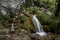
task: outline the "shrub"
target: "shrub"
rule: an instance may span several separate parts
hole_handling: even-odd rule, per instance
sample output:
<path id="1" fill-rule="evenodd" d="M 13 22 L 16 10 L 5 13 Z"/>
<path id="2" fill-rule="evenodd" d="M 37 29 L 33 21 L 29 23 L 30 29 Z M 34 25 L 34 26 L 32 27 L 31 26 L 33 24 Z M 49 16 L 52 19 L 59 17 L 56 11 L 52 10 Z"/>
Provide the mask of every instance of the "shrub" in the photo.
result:
<path id="1" fill-rule="evenodd" d="M 51 16 L 47 15 L 48 14 L 43 14 L 43 13 L 37 16 L 37 17 L 40 21 L 42 24 L 46 24 L 46 25 L 50 24 L 50 23 L 52 20 Z"/>
<path id="2" fill-rule="evenodd" d="M 59 28 L 60 29 L 58 25 L 59 23 L 57 19 L 53 19 L 53 20 L 49 26 L 50 26 L 50 31 L 53 33 L 58 33 Z"/>
<path id="3" fill-rule="evenodd" d="M 30 7 L 29 11 L 30 11 L 31 14 L 36 14 L 38 9 L 36 6 L 34 7 Z"/>
<path id="4" fill-rule="evenodd" d="M 44 25 L 43 29 L 45 30 L 43 31 L 49 32 L 50 31 L 50 27 L 48 25 Z"/>
<path id="5" fill-rule="evenodd" d="M 46 14 L 41 14 L 36 17 L 40 20 L 40 21 L 43 26 L 44 24 L 44 27 L 43 27 L 45 31 L 49 32 L 49 31 L 53 33 L 59 33 L 57 32 L 60 28 L 58 26 L 59 21 L 57 19 L 50 16 Z M 59 29 L 58 30 L 58 28 L 59 28 Z"/>
<path id="6" fill-rule="evenodd" d="M 26 18 L 24 17 L 20 17 L 20 23 L 22 23 L 26 21 Z"/>

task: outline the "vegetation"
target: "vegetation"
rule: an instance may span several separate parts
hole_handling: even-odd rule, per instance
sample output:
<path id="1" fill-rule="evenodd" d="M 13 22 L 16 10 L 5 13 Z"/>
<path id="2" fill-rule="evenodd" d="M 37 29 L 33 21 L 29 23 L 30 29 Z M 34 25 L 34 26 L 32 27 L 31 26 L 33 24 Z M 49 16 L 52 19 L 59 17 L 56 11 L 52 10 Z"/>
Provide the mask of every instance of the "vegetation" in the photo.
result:
<path id="1" fill-rule="evenodd" d="M 20 23 L 22 23 L 26 21 L 26 19 L 27 18 L 23 17 L 18 18 L 20 19 Z"/>
<path id="2" fill-rule="evenodd" d="M 52 32 L 52 33 L 56 33 L 56 32 L 59 33 L 60 30 L 59 24 L 60 25 L 60 19 L 59 20 L 60 16 L 58 17 L 58 16 L 57 17 L 55 12 L 56 9 L 55 8 L 57 7 L 57 4 L 55 3 L 56 1 L 55 0 L 26 0 L 26 3 L 25 4 L 22 4 L 20 10 L 18 11 L 18 10 L 13 10 L 13 11 L 11 9 L 10 10 L 8 9 L 7 13 L 9 13 L 9 15 L 8 14 L 4 16 L 4 15 L 2 15 L 2 13 L 0 12 L 0 27 L 2 27 L 2 26 L 6 26 L 6 25 L 3 25 L 5 20 L 7 22 L 8 21 L 9 24 L 12 24 L 13 23 L 17 24 L 20 23 L 19 25 L 23 24 L 23 26 L 24 28 L 22 28 L 30 32 L 32 30 L 30 29 L 31 26 L 30 25 L 32 25 L 33 26 L 33 23 L 32 22 L 26 22 L 26 20 L 28 17 L 24 13 L 27 13 L 27 14 L 34 15 L 34 14 L 37 15 L 37 17 L 43 26 L 43 27 L 46 32 Z M 50 11 L 53 15 L 50 16 L 50 15 L 47 14 L 47 11 Z M 26 22 L 27 24 L 30 24 L 30 25 L 24 25 L 24 22 Z M 21 28 L 19 28 L 19 27 L 21 27 L 21 26 L 18 26 L 19 29 L 16 29 L 19 30 L 20 33 L 20 30 L 19 29 L 21 29 Z M 21 14 L 24 14 L 24 15 L 20 16 Z M 31 19 L 30 17 L 28 20 Z M 42 8 L 44 8 L 43 10 Z M 60 13 L 58 15 L 60 15 Z M 25 12 L 22 11 L 25 11 Z M 28 10 L 28 13 L 27 13 Z M 29 9 L 27 10 L 27 9 Z M 14 19 L 14 18 L 16 18 Z M 18 21 L 16 22 L 16 21 Z M 0 9 L 1 10 L 1 9 Z M 17 17 L 16 16 L 17 16 Z M 31 16 L 30 16 L 31 17 Z M 2 20 L 3 20 L 3 21 Z M 3 22 L 3 23 L 2 22 Z M 11 26 L 11 25 L 10 25 Z"/>
<path id="3" fill-rule="evenodd" d="M 28 31 L 29 33 L 30 31 L 29 25 L 25 25 L 27 26 L 24 26 L 24 29 Z"/>
<path id="4" fill-rule="evenodd" d="M 31 7 L 29 8 L 30 14 L 36 14 L 38 9 L 35 5 L 34 7 Z"/>

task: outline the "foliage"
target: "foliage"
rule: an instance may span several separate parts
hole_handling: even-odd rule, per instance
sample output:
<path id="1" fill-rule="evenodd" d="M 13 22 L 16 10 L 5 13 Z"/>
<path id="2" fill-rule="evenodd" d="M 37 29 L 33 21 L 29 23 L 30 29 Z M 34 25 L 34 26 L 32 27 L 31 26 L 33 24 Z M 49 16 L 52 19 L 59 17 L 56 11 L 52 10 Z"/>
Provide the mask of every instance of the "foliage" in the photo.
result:
<path id="1" fill-rule="evenodd" d="M 58 25 L 58 22 L 56 20 L 52 21 L 49 25 L 44 25 L 44 30 L 48 32 L 57 33 L 58 33 L 58 28 L 60 28 L 56 25 Z"/>
<path id="2" fill-rule="evenodd" d="M 23 17 L 18 18 L 20 19 L 20 23 L 22 23 L 26 21 L 26 19 L 27 18 Z"/>
<path id="3" fill-rule="evenodd" d="M 52 20 L 51 16 L 48 15 L 44 13 L 43 15 L 43 13 L 37 16 L 37 17 L 40 21 L 42 24 L 48 24 L 46 25 L 50 24 L 50 23 Z"/>
<path id="4" fill-rule="evenodd" d="M 43 29 L 45 30 L 43 31 L 49 32 L 50 30 L 49 26 L 48 25 L 44 25 Z"/>
<path id="5" fill-rule="evenodd" d="M 29 25 L 25 25 L 24 28 L 26 30 L 29 32 L 30 32 L 30 28 Z"/>
<path id="6" fill-rule="evenodd" d="M 36 17 L 40 20 L 41 24 L 45 27 L 43 27 L 45 31 L 54 33 L 58 33 L 57 30 L 58 32 L 60 28 L 58 27 L 59 21 L 56 19 L 46 14 L 41 14 Z M 58 28 L 59 28 L 59 29 L 58 30 Z"/>
<path id="7" fill-rule="evenodd" d="M 26 7 L 28 7 L 32 6 L 33 2 L 33 0 L 26 0 L 26 4 L 25 2 Z"/>
<path id="8" fill-rule="evenodd" d="M 23 10 L 26 10 L 27 5 L 29 9 L 28 9 L 28 12 L 30 12 L 30 14 L 34 15 L 34 14 L 37 14 L 37 17 L 41 23 L 42 24 L 45 31 L 47 31 L 47 32 L 50 31 L 50 32 L 56 32 L 59 31 L 60 28 L 59 26 L 60 24 L 59 23 L 60 21 L 58 22 L 59 19 L 57 20 L 57 19 L 53 18 L 53 16 L 49 16 L 46 12 L 43 13 L 41 9 L 41 13 L 37 14 L 38 13 L 38 11 L 40 12 L 40 8 L 42 8 L 42 7 L 45 8 L 43 10 L 45 9 L 48 10 L 54 13 L 56 9 L 55 8 L 57 6 L 55 2 L 56 2 L 56 0 L 26 0 L 26 4 L 23 4 L 20 6 L 20 10 L 17 10 L 17 9 L 7 9 L 7 15 L 5 16 L 2 15 L 2 13 L 0 12 L 0 27 L 2 27 L 2 20 L 5 20 L 5 21 L 8 20 L 9 21 L 9 23 L 12 23 L 13 22 L 14 23 L 14 19 L 17 16 L 16 13 L 18 13 L 20 11 L 20 12 L 23 12 Z M 19 22 L 23 24 L 26 21 L 26 17 L 23 16 L 22 17 L 18 17 Z M 32 30 L 30 29 L 30 25 L 26 25 L 24 26 L 24 29 L 30 32 Z M 20 30 L 20 28 L 16 30 L 18 32 L 22 31 Z M 60 15 L 60 13 L 58 15 Z M 26 5 L 26 6 L 25 6 Z M 0 10 L 1 11 L 1 10 Z M 26 13 L 26 12 L 25 12 Z M 32 23 L 31 23 L 32 24 Z"/>
<path id="9" fill-rule="evenodd" d="M 59 29 L 60 29 L 58 25 L 59 23 L 58 19 L 53 19 L 53 20 L 50 25 L 50 31 L 53 33 L 58 33 Z"/>
<path id="10" fill-rule="evenodd" d="M 23 4 L 21 4 L 20 10 L 23 11 L 25 9 L 25 5 Z"/>
<path id="11" fill-rule="evenodd" d="M 48 9 L 52 11 L 55 11 L 55 0 L 38 0 L 33 2 L 35 3 L 34 4 L 39 7 L 45 7 L 43 8 Z"/>
<path id="12" fill-rule="evenodd" d="M 32 4 L 31 7 L 34 3 L 34 6 L 40 7 L 44 7 L 44 8 L 49 10 L 53 12 L 55 12 L 56 9 L 55 9 L 57 5 L 56 6 L 56 1 L 54 0 L 29 0 L 28 2 L 32 1 L 31 2 L 30 4 L 31 4 Z M 34 8 L 33 8 L 33 10 L 36 10 Z M 28 5 L 29 5 L 29 4 L 26 4 Z M 29 7 L 30 7 L 30 6 L 29 6 Z M 33 11 L 33 12 L 34 12 L 34 11 Z"/>
<path id="13" fill-rule="evenodd" d="M 35 5 L 34 7 L 30 7 L 29 11 L 30 11 L 31 14 L 36 14 L 38 9 Z"/>

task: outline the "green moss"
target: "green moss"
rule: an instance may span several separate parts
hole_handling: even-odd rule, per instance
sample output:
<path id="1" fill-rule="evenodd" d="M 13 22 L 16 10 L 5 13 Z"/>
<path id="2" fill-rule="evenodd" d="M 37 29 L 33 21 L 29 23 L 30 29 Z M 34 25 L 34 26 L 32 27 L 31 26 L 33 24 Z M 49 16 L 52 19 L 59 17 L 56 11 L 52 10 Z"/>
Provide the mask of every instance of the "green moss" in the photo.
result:
<path id="1" fill-rule="evenodd" d="M 29 32 L 30 32 L 30 28 L 29 25 L 25 25 L 27 26 L 23 26 L 25 27 L 23 28 Z"/>
<path id="2" fill-rule="evenodd" d="M 21 28 L 19 28 L 15 30 L 17 31 L 15 32 L 20 33 L 21 32 Z"/>

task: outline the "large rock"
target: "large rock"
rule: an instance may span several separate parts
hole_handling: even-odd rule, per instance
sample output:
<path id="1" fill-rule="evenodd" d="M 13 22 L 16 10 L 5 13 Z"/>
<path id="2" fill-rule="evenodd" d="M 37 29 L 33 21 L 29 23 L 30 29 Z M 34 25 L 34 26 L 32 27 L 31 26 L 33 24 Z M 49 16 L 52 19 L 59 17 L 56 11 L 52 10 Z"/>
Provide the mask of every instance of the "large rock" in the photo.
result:
<path id="1" fill-rule="evenodd" d="M 22 3 L 25 3 L 25 0 L 0 0 L 1 7 L 2 6 L 3 6 L 7 8 L 15 8 L 19 7 Z"/>
<path id="2" fill-rule="evenodd" d="M 31 40 L 60 40 L 60 35 L 48 34 L 47 35 L 42 37 L 39 35 L 35 34 L 31 34 L 30 38 L 31 36 Z"/>
<path id="3" fill-rule="evenodd" d="M 5 17 L 6 14 L 12 12 L 12 13 L 16 10 L 18 10 L 19 12 L 20 8 L 20 4 L 21 6 L 24 2 L 25 4 L 25 0 L 0 0 L 0 4 L 2 15 L 4 15 Z M 8 15 L 9 15 L 10 14 L 8 14 Z"/>

